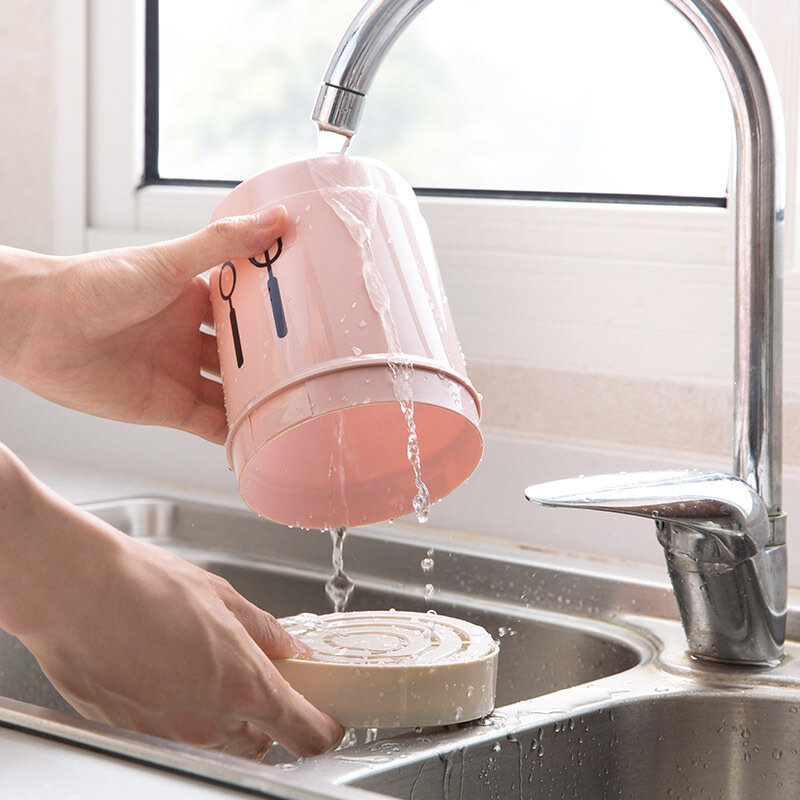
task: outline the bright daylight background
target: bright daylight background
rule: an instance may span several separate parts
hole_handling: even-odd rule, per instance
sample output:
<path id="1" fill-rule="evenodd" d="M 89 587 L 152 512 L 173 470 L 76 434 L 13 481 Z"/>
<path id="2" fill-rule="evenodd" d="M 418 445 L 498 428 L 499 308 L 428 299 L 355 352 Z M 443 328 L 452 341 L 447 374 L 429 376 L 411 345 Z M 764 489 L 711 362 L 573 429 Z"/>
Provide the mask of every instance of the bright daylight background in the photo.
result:
<path id="1" fill-rule="evenodd" d="M 685 20 L 664 0 L 494 0 L 435 0 L 403 33 L 379 71 L 351 152 L 380 158 L 399 170 L 414 186 L 568 192 L 722 197 L 726 191 L 732 137 L 731 113 L 722 81 L 704 46 Z M 163 178 L 241 180 L 279 161 L 314 150 L 315 130 L 308 119 L 319 84 L 333 48 L 363 0 L 225 0 L 160 0 L 160 173 Z"/>

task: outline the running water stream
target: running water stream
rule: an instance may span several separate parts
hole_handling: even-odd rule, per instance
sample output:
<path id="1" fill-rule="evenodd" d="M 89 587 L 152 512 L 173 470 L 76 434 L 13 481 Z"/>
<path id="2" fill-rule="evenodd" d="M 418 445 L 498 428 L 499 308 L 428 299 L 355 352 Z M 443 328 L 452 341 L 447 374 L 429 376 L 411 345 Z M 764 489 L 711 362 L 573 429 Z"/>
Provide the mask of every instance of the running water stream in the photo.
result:
<path id="1" fill-rule="evenodd" d="M 334 572 L 332 576 L 326 583 L 325 587 L 327 596 L 331 602 L 334 612 L 338 613 L 346 611 L 349 600 L 354 588 L 354 584 L 344 571 L 343 547 L 348 528 L 340 527 L 330 531 L 333 546 L 332 563 Z"/>
<path id="2" fill-rule="evenodd" d="M 430 493 L 422 477 L 419 441 L 414 417 L 413 364 L 403 356 L 397 328 L 391 312 L 389 293 L 377 265 L 373 250 L 372 235 L 377 226 L 377 195 L 372 187 L 339 187 L 335 181 L 325 181 L 321 193 L 327 204 L 343 222 L 349 234 L 362 250 L 362 276 L 369 300 L 378 315 L 386 337 L 393 391 L 408 429 L 407 457 L 412 469 L 416 494 L 411 502 L 419 523 L 427 522 L 431 502 Z M 326 593 L 336 613 L 345 611 L 354 585 L 344 571 L 343 548 L 347 532 L 345 526 L 330 530 L 333 546 L 332 564 L 334 572 L 326 584 Z M 318 151 L 319 155 L 346 154 L 351 138 L 335 132 L 318 130 Z M 341 451 L 342 445 L 342 431 L 339 427 L 339 482 L 343 483 Z M 315 169 L 324 170 L 328 167 L 323 160 Z M 431 599 L 426 586 L 426 602 Z"/>

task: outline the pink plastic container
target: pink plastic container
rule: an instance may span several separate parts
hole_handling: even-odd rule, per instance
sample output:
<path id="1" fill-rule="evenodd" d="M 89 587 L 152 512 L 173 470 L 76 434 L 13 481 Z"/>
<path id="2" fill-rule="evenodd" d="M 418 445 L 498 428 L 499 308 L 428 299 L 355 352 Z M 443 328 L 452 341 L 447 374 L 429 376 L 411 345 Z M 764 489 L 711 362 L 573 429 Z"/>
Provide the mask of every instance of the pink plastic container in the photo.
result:
<path id="1" fill-rule="evenodd" d="M 229 429 L 226 450 L 244 501 L 258 514 L 285 524 L 309 528 L 352 526 L 390 519 L 411 512 L 423 482 L 432 502 L 444 496 L 470 476 L 482 456 L 479 397 L 469 381 L 426 226 L 411 188 L 395 172 L 372 160 L 339 155 L 323 155 L 281 164 L 237 186 L 218 207 L 213 218 L 242 214 L 281 203 L 287 208 L 291 225 L 270 252 L 224 264 L 211 271 L 210 282 Z M 419 445 L 418 475 L 414 469 L 415 442 Z"/>

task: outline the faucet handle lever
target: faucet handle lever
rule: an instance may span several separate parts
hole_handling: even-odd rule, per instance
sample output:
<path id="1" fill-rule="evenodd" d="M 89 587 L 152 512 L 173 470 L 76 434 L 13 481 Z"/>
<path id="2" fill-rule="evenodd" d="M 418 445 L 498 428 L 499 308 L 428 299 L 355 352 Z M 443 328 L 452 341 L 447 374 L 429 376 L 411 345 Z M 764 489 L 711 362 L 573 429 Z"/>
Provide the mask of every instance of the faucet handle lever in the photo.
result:
<path id="1" fill-rule="evenodd" d="M 710 533 L 725 540 L 738 539 L 740 548 L 746 539 L 748 548 L 759 549 L 767 545 L 770 533 L 766 508 L 758 494 L 742 480 L 724 473 L 698 470 L 663 470 L 586 476 L 532 485 L 525 492 L 527 499 L 543 505 L 601 510 L 651 518 L 659 524 L 669 523 L 700 532 Z"/>

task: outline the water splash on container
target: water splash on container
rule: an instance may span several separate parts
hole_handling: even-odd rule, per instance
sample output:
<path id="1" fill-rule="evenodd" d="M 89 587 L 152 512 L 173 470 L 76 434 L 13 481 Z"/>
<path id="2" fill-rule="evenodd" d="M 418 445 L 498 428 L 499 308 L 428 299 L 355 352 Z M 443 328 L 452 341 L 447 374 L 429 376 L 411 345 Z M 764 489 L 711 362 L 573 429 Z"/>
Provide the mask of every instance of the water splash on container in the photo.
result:
<path id="1" fill-rule="evenodd" d="M 334 175 L 328 175 L 329 180 L 321 181 L 320 192 L 325 201 L 343 223 L 348 233 L 362 251 L 362 275 L 366 291 L 371 304 L 380 319 L 387 340 L 388 364 L 392 378 L 393 393 L 399 405 L 408 429 L 407 456 L 413 471 L 416 494 L 411 502 L 420 523 L 427 521 L 431 502 L 429 491 L 422 478 L 419 443 L 414 417 L 413 364 L 403 356 L 400 339 L 390 305 L 390 297 L 387 287 L 379 270 L 373 250 L 373 232 L 378 227 L 376 190 L 369 186 L 355 187 L 339 187 Z M 321 159 L 312 166 L 321 175 L 327 171 L 336 169 L 336 159 Z"/>

